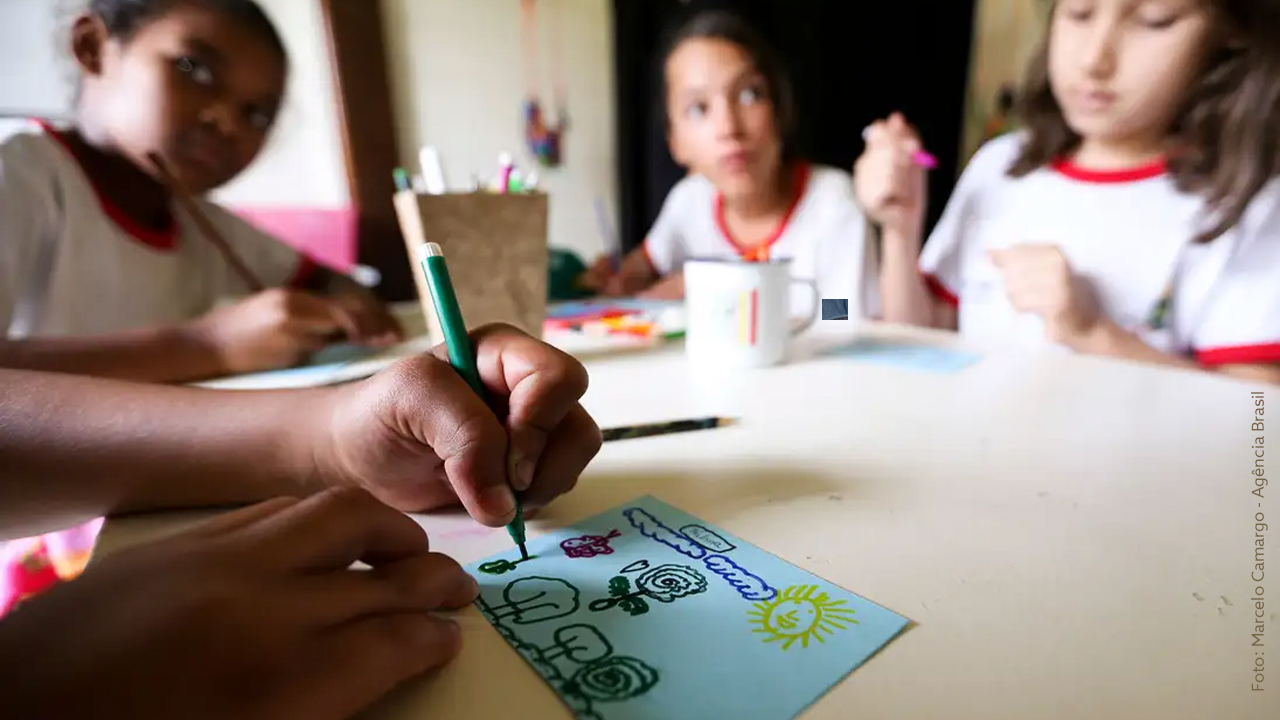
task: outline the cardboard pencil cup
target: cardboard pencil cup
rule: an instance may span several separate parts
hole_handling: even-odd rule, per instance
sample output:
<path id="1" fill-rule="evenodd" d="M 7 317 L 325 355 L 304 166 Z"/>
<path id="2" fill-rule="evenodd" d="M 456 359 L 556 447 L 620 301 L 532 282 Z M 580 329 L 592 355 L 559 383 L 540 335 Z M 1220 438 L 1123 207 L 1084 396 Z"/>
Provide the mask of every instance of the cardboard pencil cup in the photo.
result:
<path id="1" fill-rule="evenodd" d="M 542 338 L 547 305 L 548 248 L 547 237 L 548 200 L 544 193 L 512 194 L 481 193 L 419 194 L 407 190 L 396 193 L 394 201 L 431 343 L 443 342 L 443 334 L 425 278 L 417 263 L 417 249 L 423 242 L 435 242 L 441 246 L 458 301 L 469 328 L 499 321 L 513 325 L 535 337 Z"/>

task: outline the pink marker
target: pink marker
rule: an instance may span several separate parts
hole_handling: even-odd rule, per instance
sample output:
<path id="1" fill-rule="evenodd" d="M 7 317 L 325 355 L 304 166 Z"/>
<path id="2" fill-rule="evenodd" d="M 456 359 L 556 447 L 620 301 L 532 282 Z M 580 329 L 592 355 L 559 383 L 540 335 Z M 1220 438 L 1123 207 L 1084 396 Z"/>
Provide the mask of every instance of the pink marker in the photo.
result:
<path id="1" fill-rule="evenodd" d="M 936 157 L 925 151 L 921 150 L 913 153 L 912 160 L 918 165 L 926 169 L 933 169 L 937 167 L 938 162 Z M 862 132 L 862 137 L 865 142 L 868 138 L 870 127 L 865 127 Z"/>

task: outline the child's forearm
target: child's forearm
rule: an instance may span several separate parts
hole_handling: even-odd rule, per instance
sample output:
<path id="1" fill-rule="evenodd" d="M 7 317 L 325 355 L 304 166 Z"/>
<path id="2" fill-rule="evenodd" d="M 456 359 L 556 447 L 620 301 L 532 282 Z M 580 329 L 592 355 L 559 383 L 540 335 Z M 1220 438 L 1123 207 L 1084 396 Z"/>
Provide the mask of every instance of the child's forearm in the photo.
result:
<path id="1" fill-rule="evenodd" d="M 213 391 L 113 382 L 80 377 L 0 370 L 0 533 L 0 537 L 22 537 L 116 512 L 247 503 L 284 494 L 303 495 L 317 490 L 314 453 L 302 438 L 321 436 L 305 430 L 307 423 L 325 422 L 326 413 L 315 406 L 325 397 L 324 391 L 282 393 Z"/>
<path id="2" fill-rule="evenodd" d="M 624 258 L 618 273 L 621 285 L 621 289 L 624 294 L 633 294 L 648 288 L 660 279 L 650 262 L 642 245 L 630 253 Z"/>
<path id="3" fill-rule="evenodd" d="M 1104 318 L 1094 330 L 1070 344 L 1075 351 L 1106 357 L 1110 357 L 1191 370 L 1207 370 L 1238 378 L 1271 384 L 1280 384 L 1280 367 L 1273 365 L 1227 365 L 1207 368 L 1194 360 L 1181 355 L 1163 352 L 1147 344 L 1138 336 L 1121 328 L 1109 319 Z"/>
<path id="4" fill-rule="evenodd" d="M 17 340 L 0 340 L 0 367 L 21 370 L 34 370 L 82 375 L 113 379 L 161 383 L 189 382 L 217 376 L 224 372 L 220 354 L 196 332 L 186 327 L 175 326 L 129 331 L 96 337 L 36 338 Z"/>
<path id="5" fill-rule="evenodd" d="M 921 246 L 919 233 L 905 234 L 892 230 L 885 230 L 881 239 L 881 303 L 884 321 L 926 327 L 955 329 L 955 317 L 953 309 L 933 296 L 926 285 L 917 265 Z"/>

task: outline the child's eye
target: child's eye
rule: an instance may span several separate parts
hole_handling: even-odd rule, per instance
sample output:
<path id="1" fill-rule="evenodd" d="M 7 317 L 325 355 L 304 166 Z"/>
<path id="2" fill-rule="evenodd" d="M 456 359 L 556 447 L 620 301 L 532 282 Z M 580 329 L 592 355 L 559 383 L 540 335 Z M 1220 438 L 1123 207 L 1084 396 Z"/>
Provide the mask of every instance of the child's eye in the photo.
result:
<path id="1" fill-rule="evenodd" d="M 686 116 L 693 119 L 699 119 L 705 116 L 707 112 L 707 104 L 704 102 L 696 102 L 687 106 L 685 113 Z"/>
<path id="2" fill-rule="evenodd" d="M 1176 23 L 1180 18 L 1178 15 L 1166 13 L 1159 14 L 1155 13 L 1148 13 L 1145 15 L 1139 15 L 1138 22 L 1144 27 L 1151 29 L 1165 29 L 1170 27 Z"/>
<path id="3" fill-rule="evenodd" d="M 744 88 L 739 95 L 739 102 L 744 105 L 751 105 L 761 100 L 761 93 L 755 88 Z"/>
<path id="4" fill-rule="evenodd" d="M 1094 10 L 1090 3 L 1076 1 L 1078 2 L 1063 2 L 1059 5 L 1060 9 L 1068 19 L 1080 22 L 1088 20 Z"/>
<path id="5" fill-rule="evenodd" d="M 179 71 L 191 77 L 194 82 L 201 85 L 210 85 L 213 81 L 213 74 L 209 67 L 200 61 L 190 57 L 181 57 L 176 61 L 176 65 Z"/>
<path id="6" fill-rule="evenodd" d="M 264 132 L 270 129 L 274 122 L 275 118 L 274 114 L 263 110 L 251 110 L 248 115 L 249 124 L 256 129 Z"/>

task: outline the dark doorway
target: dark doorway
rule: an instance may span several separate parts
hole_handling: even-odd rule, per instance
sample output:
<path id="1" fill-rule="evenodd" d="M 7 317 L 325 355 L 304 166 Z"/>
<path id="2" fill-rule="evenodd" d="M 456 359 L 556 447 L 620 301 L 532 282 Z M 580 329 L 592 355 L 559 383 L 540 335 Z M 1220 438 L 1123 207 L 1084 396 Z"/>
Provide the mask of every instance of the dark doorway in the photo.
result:
<path id="1" fill-rule="evenodd" d="M 956 177 L 968 72 L 975 0 L 902 0 L 854 3 L 825 0 L 614 0 L 621 221 L 623 243 L 629 249 L 639 244 L 658 213 L 668 191 L 683 174 L 668 153 L 658 95 L 662 36 L 690 15 L 708 9 L 731 9 L 750 21 L 771 40 L 785 60 L 795 85 L 802 151 L 814 162 L 849 170 L 862 149 L 861 128 L 895 110 L 901 110 L 916 127 L 940 165 L 931 173 L 928 226 L 932 227 L 950 195 Z"/>

